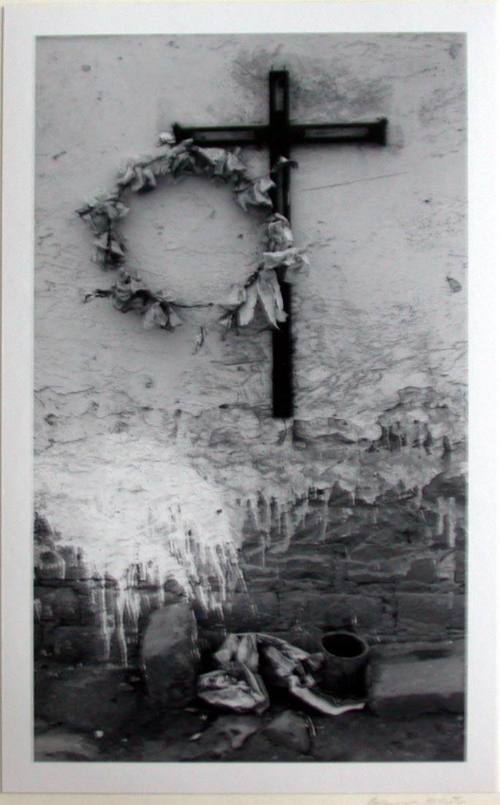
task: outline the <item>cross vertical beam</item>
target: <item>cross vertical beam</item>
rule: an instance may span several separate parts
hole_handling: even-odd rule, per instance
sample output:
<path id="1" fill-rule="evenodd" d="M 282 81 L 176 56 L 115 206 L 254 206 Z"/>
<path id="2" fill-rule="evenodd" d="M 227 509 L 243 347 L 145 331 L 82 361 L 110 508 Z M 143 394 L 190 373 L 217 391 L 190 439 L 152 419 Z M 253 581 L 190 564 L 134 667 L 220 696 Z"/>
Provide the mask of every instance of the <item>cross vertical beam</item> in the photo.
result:
<path id="1" fill-rule="evenodd" d="M 290 158 L 289 126 L 289 77 L 287 71 L 270 71 L 269 76 L 269 145 L 270 171 L 276 184 L 270 193 L 274 211 L 283 215 L 290 221 L 290 184 L 289 165 L 285 164 L 277 168 L 280 157 Z M 292 301 L 291 286 L 285 279 L 283 269 L 278 269 L 277 273 L 284 307 L 287 317 L 280 327 L 272 331 L 272 386 L 273 416 L 279 418 L 290 418 L 293 414 L 294 406 L 293 359 L 292 319 Z"/>

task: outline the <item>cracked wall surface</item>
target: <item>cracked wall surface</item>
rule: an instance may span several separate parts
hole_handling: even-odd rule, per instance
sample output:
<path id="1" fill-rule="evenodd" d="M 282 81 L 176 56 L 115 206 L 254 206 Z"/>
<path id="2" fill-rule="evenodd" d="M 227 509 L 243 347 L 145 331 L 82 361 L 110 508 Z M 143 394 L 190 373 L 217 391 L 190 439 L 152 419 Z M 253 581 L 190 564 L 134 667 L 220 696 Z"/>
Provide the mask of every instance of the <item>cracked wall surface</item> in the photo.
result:
<path id="1" fill-rule="evenodd" d="M 204 612 L 282 630 L 305 625 L 310 629 L 349 622 L 383 639 L 450 635 L 463 627 L 465 490 L 466 279 L 465 202 L 465 51 L 463 37 L 453 34 L 384 35 L 76 37 L 38 40 L 37 62 L 35 389 L 36 508 L 53 530 L 39 545 L 39 586 L 67 585 L 66 563 L 57 546 L 85 554 L 73 585 L 106 574 L 122 586 L 105 613 L 112 633 L 128 610 L 130 623 L 137 624 L 138 607 L 161 604 L 165 578 L 177 578 Z M 174 332 L 144 331 L 139 316 L 117 312 L 105 298 L 82 304 L 83 293 L 112 285 L 113 275 L 93 263 L 91 237 L 74 211 L 99 189 L 109 188 L 124 158 L 153 150 L 157 133 L 175 123 L 216 125 L 266 122 L 268 70 L 274 66 L 290 70 L 292 118 L 304 123 L 389 118 L 388 147 L 335 146 L 301 147 L 292 154 L 300 166 L 292 174 L 292 224 L 298 247 L 306 248 L 311 267 L 293 282 L 296 412 L 293 423 L 270 417 L 270 334 L 260 317 L 248 328 L 221 338 L 216 303 L 251 273 L 260 250 L 260 221 L 237 208 L 228 189 L 189 177 L 134 198 L 122 228 L 127 244 L 127 265 L 139 271 L 149 285 L 185 303 L 214 302 L 214 308 L 185 310 L 183 326 Z M 243 155 L 257 176 L 267 173 L 266 153 L 248 149 Z M 60 621 L 47 606 L 41 622 L 47 634 L 76 624 Z M 156 582 L 137 582 L 129 567 L 156 564 Z M 149 585 L 156 593 L 142 606 L 129 592 Z M 195 342 L 202 326 L 207 331 L 204 346 L 196 352 Z M 326 595 L 331 605 L 327 624 L 320 610 Z M 436 625 L 429 627 L 428 611 L 436 613 Z"/>

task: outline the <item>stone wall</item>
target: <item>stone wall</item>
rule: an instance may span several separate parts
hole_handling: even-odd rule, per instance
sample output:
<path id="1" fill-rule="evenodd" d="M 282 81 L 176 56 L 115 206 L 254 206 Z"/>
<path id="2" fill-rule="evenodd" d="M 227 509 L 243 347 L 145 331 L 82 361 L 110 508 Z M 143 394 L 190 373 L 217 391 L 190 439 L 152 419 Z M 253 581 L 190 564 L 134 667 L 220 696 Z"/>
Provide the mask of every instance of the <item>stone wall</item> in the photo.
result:
<path id="1" fill-rule="evenodd" d="M 462 448 L 456 443 L 451 450 L 446 438 L 437 444 L 428 436 L 415 437 L 411 443 L 401 428 L 396 438 L 388 428 L 378 442 L 353 446 L 347 442 L 340 447 L 345 461 L 353 461 L 357 452 L 359 480 L 388 461 L 411 466 L 416 461 L 432 473 L 429 482 L 421 487 L 387 486 L 385 490 L 369 488 L 346 489 L 337 483 L 308 488 L 305 494 L 284 500 L 263 490 L 255 498 L 239 499 L 236 505 L 242 510 L 242 536 L 239 550 L 217 565 L 193 544 L 188 578 L 189 588 L 201 630 L 210 645 L 225 631 L 271 631 L 310 649 L 317 648 L 322 632 L 346 628 L 365 636 L 370 643 L 400 641 L 439 641 L 463 637 L 465 626 L 465 523 L 466 507 Z M 141 638 L 151 612 L 185 594 L 173 571 L 165 579 L 154 562 L 132 564 L 121 581 L 106 574 L 96 579 L 95 566 L 85 561 L 84 549 L 65 545 L 63 536 L 51 534 L 46 524 L 39 531 L 35 590 L 37 650 L 69 662 L 107 661 L 133 664 L 138 661 Z M 319 461 L 310 447 L 290 447 L 290 452 L 299 452 L 299 466 L 303 466 L 305 448 L 312 466 Z M 339 461 L 339 447 L 329 448 Z M 329 472 L 336 474 L 335 462 Z"/>

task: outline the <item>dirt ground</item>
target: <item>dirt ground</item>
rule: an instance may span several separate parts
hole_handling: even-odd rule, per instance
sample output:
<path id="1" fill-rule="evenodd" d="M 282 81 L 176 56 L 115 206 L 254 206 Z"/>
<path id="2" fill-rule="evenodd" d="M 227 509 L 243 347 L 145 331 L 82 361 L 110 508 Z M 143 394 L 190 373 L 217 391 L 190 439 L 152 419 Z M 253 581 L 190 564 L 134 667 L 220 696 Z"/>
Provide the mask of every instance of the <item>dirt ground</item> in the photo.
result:
<path id="1" fill-rule="evenodd" d="M 35 699 L 35 759 L 39 761 L 130 762 L 348 762 L 365 762 L 460 761 L 464 759 L 464 717 L 447 713 L 437 713 L 389 720 L 373 714 L 367 708 L 332 717 L 296 708 L 285 696 L 261 716 L 222 714 L 197 706 L 174 711 L 159 712 L 151 707 L 138 679 L 133 677 L 122 685 L 121 698 L 112 699 L 115 710 L 92 706 L 91 700 L 83 708 L 86 718 L 72 718 L 64 715 L 65 685 L 72 674 L 68 670 L 57 679 L 55 706 L 48 708 L 47 683 L 53 684 L 54 670 L 43 668 L 39 670 Z M 280 729 L 269 728 L 281 714 Z"/>

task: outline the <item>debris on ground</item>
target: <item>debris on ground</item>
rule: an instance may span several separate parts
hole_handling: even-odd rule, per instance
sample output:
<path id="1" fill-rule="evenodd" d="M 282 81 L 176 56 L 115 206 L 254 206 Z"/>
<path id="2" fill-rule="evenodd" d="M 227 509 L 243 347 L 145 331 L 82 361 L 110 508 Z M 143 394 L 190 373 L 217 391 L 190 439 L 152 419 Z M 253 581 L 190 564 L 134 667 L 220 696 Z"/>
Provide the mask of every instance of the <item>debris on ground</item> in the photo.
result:
<path id="1" fill-rule="evenodd" d="M 312 738 L 310 726 L 305 717 L 291 710 L 286 710 L 276 717 L 271 722 L 265 730 L 265 734 L 275 743 L 281 744 L 301 753 L 306 754 L 310 752 L 312 745 Z"/>
<path id="2" fill-rule="evenodd" d="M 84 735 L 61 728 L 56 728 L 51 731 L 37 736 L 36 741 L 36 761 L 88 761 L 95 760 L 98 752 L 95 746 Z"/>
<path id="3" fill-rule="evenodd" d="M 235 667 L 231 674 L 223 670 L 217 670 L 201 675 L 198 681 L 198 697 L 205 703 L 217 708 L 238 713 L 256 712 L 261 713 L 269 707 L 269 697 L 260 677 L 252 672 L 246 665 L 242 664 L 239 668 Z"/>
<path id="4" fill-rule="evenodd" d="M 229 634 L 220 648 L 214 655 L 214 661 L 219 667 L 215 670 L 198 677 L 198 697 L 204 702 L 218 708 L 239 713 L 255 712 L 262 713 L 270 706 L 268 688 L 284 689 L 294 698 L 317 712 L 334 716 L 353 710 L 359 710 L 365 707 L 365 702 L 340 702 L 320 691 L 317 685 L 317 677 L 323 661 L 322 652 L 311 654 L 279 638 L 263 633 Z"/>
<path id="5" fill-rule="evenodd" d="M 207 729 L 203 735 L 203 742 L 205 746 L 210 748 L 211 754 L 217 757 L 221 757 L 229 752 L 240 748 L 250 736 L 259 730 L 261 725 L 260 721 L 257 717 L 249 715 L 243 716 L 226 715 L 220 717 Z"/>

